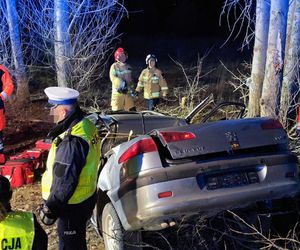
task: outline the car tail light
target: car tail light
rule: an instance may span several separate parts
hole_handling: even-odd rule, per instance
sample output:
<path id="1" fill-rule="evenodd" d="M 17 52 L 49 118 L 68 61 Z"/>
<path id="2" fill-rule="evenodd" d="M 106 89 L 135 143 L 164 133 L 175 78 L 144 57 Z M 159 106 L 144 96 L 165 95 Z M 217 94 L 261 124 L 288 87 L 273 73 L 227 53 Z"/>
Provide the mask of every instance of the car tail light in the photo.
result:
<path id="1" fill-rule="evenodd" d="M 139 141 L 138 141 L 131 146 L 123 153 L 119 159 L 118 163 L 120 164 L 125 162 L 131 158 L 140 154 L 145 153 L 156 151 L 158 151 L 157 147 L 155 143 L 152 138 L 146 138 Z"/>
<path id="2" fill-rule="evenodd" d="M 158 194 L 158 198 L 164 198 L 171 197 L 173 195 L 172 191 L 164 191 L 166 192 L 162 192 Z"/>
<path id="3" fill-rule="evenodd" d="M 163 138 L 166 143 L 179 141 L 186 140 L 190 140 L 196 138 L 195 134 L 194 134 L 190 132 L 160 132 Z"/>
<path id="4" fill-rule="evenodd" d="M 262 123 L 261 125 L 262 129 L 266 130 L 271 129 L 282 129 L 283 127 L 281 123 L 276 119 L 271 119 L 269 120 L 268 120 Z"/>

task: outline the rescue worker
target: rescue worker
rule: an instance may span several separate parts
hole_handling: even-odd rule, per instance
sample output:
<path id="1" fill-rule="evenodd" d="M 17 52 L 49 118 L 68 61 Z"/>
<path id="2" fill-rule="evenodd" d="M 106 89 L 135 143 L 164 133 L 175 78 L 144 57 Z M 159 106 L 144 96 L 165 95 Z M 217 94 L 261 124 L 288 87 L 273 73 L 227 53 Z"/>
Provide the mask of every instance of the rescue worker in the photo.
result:
<path id="1" fill-rule="evenodd" d="M 5 164 L 4 146 L 3 131 L 5 127 L 6 123 L 5 114 L 5 107 L 4 103 L 9 100 L 8 99 L 11 95 L 14 89 L 14 86 L 9 72 L 4 65 L 0 65 L 0 77 L 1 81 L 0 86 L 0 97 L 1 95 L 0 102 L 0 164 Z"/>
<path id="2" fill-rule="evenodd" d="M 12 196 L 12 192 L 11 187 L 9 181 L 6 177 L 0 175 L 0 243 L 1 249 L 11 249 L 34 250 L 43 250 L 47 249 L 47 244 L 48 240 L 47 235 L 37 221 L 35 215 L 29 212 L 13 211 L 11 209 L 10 200 Z"/>
<path id="3" fill-rule="evenodd" d="M 115 51 L 114 56 L 115 62 L 111 65 L 109 74 L 112 85 L 112 90 L 111 103 L 112 111 L 119 111 L 123 110 L 130 111 L 135 111 L 136 109 L 134 103 L 134 99 L 133 99 L 136 95 L 134 88 L 134 85 L 131 74 L 132 70 L 130 66 L 126 62 L 128 56 L 126 52 L 125 52 L 123 48 L 119 48 Z"/>
<path id="4" fill-rule="evenodd" d="M 48 100 L 50 107 L 50 115 L 56 124 L 55 128 L 48 134 L 52 141 L 46 165 L 46 170 L 42 177 L 42 196 L 45 201 L 40 213 L 41 221 L 47 225 L 51 225 L 57 220 L 59 243 L 59 249 L 64 250 L 80 250 L 87 249 L 86 242 L 86 224 L 92 213 L 96 200 L 96 186 L 98 167 L 100 156 L 100 141 L 98 137 L 96 126 L 88 119 L 84 117 L 84 113 L 77 104 L 77 99 L 80 93 L 76 90 L 64 87 L 49 87 L 44 90 L 49 99 Z"/>
<path id="5" fill-rule="evenodd" d="M 151 54 L 148 54 L 145 60 L 147 67 L 141 73 L 139 77 L 138 83 L 136 88 L 136 92 L 141 92 L 143 88 L 144 90 L 144 98 L 145 98 L 147 102 L 148 110 L 152 110 L 156 107 L 159 102 L 161 96 L 166 97 L 168 93 L 168 88 L 167 83 L 164 78 L 161 71 L 156 66 L 157 61 L 158 61 L 155 55 Z"/>

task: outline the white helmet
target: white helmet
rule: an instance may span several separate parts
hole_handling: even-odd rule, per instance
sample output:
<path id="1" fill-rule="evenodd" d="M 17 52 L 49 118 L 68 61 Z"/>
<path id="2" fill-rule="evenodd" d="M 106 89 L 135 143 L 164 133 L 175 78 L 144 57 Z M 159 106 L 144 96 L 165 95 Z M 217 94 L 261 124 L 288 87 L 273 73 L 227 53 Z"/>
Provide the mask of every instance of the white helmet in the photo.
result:
<path id="1" fill-rule="evenodd" d="M 148 54 L 146 57 L 145 61 L 148 66 L 148 64 L 150 59 L 154 59 L 156 63 L 158 61 L 155 55 L 153 54 Z"/>

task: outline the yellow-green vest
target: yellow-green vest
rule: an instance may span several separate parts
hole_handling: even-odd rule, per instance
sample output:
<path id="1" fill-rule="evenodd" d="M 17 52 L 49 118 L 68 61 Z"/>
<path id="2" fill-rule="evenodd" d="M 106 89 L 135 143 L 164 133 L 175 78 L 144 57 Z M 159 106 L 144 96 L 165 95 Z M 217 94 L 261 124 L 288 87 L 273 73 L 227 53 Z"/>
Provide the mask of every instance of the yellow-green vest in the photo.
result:
<path id="1" fill-rule="evenodd" d="M 52 144 L 48 155 L 47 164 L 47 168 L 42 178 L 42 196 L 44 200 L 47 200 L 50 194 L 50 191 L 53 179 L 53 167 L 54 165 L 58 141 L 60 141 L 69 133 L 74 136 L 80 137 L 88 142 L 89 146 L 88 154 L 86 159 L 86 163 L 82 170 L 80 174 L 78 183 L 74 193 L 69 200 L 67 204 L 77 204 L 82 202 L 93 195 L 96 189 L 98 168 L 99 163 L 100 159 L 100 139 L 99 139 L 96 126 L 88 119 L 84 118 L 84 119 L 71 128 L 71 133 L 67 131 L 61 134 L 56 138 L 54 140 Z"/>
<path id="2" fill-rule="evenodd" d="M 26 212 L 9 212 L 7 216 L 4 221 L 0 222 L 0 249 L 5 250 L 11 249 L 18 250 L 16 249 L 23 250 L 31 250 L 33 245 L 34 237 L 34 219 L 32 213 Z"/>

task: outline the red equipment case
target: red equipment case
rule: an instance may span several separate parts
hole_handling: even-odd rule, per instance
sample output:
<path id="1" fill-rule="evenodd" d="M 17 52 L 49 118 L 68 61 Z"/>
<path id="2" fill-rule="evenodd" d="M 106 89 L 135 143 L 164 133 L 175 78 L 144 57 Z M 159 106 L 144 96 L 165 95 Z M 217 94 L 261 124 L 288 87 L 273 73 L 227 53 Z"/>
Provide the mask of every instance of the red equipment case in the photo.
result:
<path id="1" fill-rule="evenodd" d="M 15 188 L 20 187 L 25 184 L 28 184 L 33 183 L 34 179 L 33 163 L 31 159 L 17 159 L 13 160 L 8 160 L 4 165 L 0 165 L 0 174 L 8 178 L 11 184 L 12 188 Z"/>

